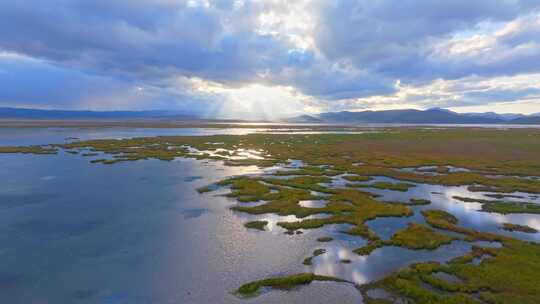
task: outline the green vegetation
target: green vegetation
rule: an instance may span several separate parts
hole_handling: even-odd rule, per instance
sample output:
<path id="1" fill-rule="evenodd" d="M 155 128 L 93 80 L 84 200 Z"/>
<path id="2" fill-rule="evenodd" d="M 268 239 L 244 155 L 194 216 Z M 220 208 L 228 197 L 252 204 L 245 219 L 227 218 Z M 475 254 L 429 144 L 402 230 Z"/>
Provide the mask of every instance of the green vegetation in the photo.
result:
<path id="1" fill-rule="evenodd" d="M 540 205 L 538 204 L 523 202 L 500 201 L 498 200 L 488 200 L 455 196 L 452 198 L 465 202 L 474 202 L 483 204 L 481 210 L 487 212 L 499 213 L 502 214 L 519 213 L 540 214 Z"/>
<path id="2" fill-rule="evenodd" d="M 509 223 L 503 223 L 503 229 L 509 231 L 517 231 L 527 233 L 536 233 L 539 231 L 531 227 L 525 225 L 521 225 Z"/>
<path id="3" fill-rule="evenodd" d="M 476 296 L 486 303 L 537 303 L 540 299 L 540 287 L 537 283 L 540 278 L 540 245 L 518 240 L 475 231 L 457 226 L 458 221 L 452 214 L 439 210 L 427 210 L 422 213 L 429 224 L 436 227 L 465 234 L 472 240 L 496 240 L 502 243 L 502 248 L 488 248 L 473 246 L 472 251 L 451 261 L 446 265 L 432 262 L 412 265 L 407 269 L 399 271 L 379 281 L 364 285 L 361 289 L 366 303 L 379 303 L 377 299 L 371 299 L 368 295 L 367 291 L 374 288 L 382 288 L 393 294 L 417 303 L 477 303 Z M 451 282 L 433 276 L 435 272 L 443 272 L 456 277 L 459 281 Z M 479 264 L 470 263 L 473 258 L 488 257 Z M 426 290 L 425 284 L 432 286 Z"/>
<path id="4" fill-rule="evenodd" d="M 375 240 L 371 241 L 365 246 L 354 250 L 354 252 L 360 255 L 368 255 L 376 249 L 385 246 L 398 246 L 416 250 L 425 249 L 432 250 L 437 248 L 442 245 L 451 243 L 455 238 L 437 232 L 423 225 L 415 223 L 409 223 L 407 228 L 398 231 L 392 236 L 390 240 Z"/>
<path id="5" fill-rule="evenodd" d="M 368 176 L 354 175 L 345 175 L 347 176 L 343 176 L 343 179 L 353 182 L 363 182 L 370 181 L 372 178 Z"/>
<path id="6" fill-rule="evenodd" d="M 409 200 L 409 205 L 427 205 L 431 204 L 431 201 L 426 199 L 415 199 L 413 198 Z"/>
<path id="7" fill-rule="evenodd" d="M 540 214 L 540 205 L 538 204 L 522 202 L 506 202 L 496 201 L 486 204 L 482 204 L 482 211 L 498 213 L 502 214 L 519 213 Z"/>
<path id="8" fill-rule="evenodd" d="M 470 203 L 475 203 L 473 202 L 482 203 L 487 203 L 491 202 L 489 200 L 473 198 L 457 196 L 453 196 L 452 198 L 463 202 Z"/>
<path id="9" fill-rule="evenodd" d="M 220 185 L 223 186 L 229 185 L 232 190 L 232 192 L 227 196 L 234 197 L 241 202 L 259 201 L 259 200 L 267 198 L 270 193 L 270 188 L 262 183 L 257 179 L 251 179 L 247 177 L 238 177 L 236 178 L 232 178 L 221 182 Z"/>
<path id="10" fill-rule="evenodd" d="M 108 165 L 117 163 L 119 161 L 115 159 L 98 159 L 96 160 L 92 160 L 89 162 L 93 163 L 97 163 L 108 164 Z"/>
<path id="11" fill-rule="evenodd" d="M 196 189 L 197 191 L 197 192 L 201 193 L 205 193 L 213 191 L 211 190 L 213 189 L 209 186 L 204 186 Z"/>
<path id="12" fill-rule="evenodd" d="M 53 147 L 45 146 L 25 146 L 27 147 L 21 146 L 23 147 L 0 147 L 0 154 L 3 153 L 12 153 L 33 154 L 55 154 L 57 153 L 57 149 Z"/>
<path id="13" fill-rule="evenodd" d="M 451 237 L 444 234 L 438 233 L 431 229 L 423 225 L 415 223 L 409 223 L 408 227 L 405 229 L 397 231 L 391 238 L 391 244 L 397 246 L 405 247 L 411 249 L 428 249 L 433 250 L 444 244 L 448 244 L 455 239 Z"/>
<path id="14" fill-rule="evenodd" d="M 359 235 L 368 238 L 374 237 L 365 226 L 365 221 L 379 217 L 393 217 L 409 216 L 413 213 L 407 206 L 396 204 L 383 203 L 375 200 L 368 194 L 359 191 L 349 190 L 337 190 L 335 194 L 331 195 L 327 198 L 329 202 L 324 208 L 303 208 L 306 209 L 314 209 L 321 213 L 327 213 L 331 215 L 325 218 L 309 219 L 293 222 L 280 222 L 278 225 L 288 230 L 320 228 L 325 225 L 332 224 L 349 224 L 357 226 L 346 232 L 350 234 Z"/>
<path id="15" fill-rule="evenodd" d="M 332 237 L 324 236 L 326 237 L 321 237 L 317 238 L 317 241 L 322 242 L 329 242 L 333 240 L 333 238 Z"/>
<path id="16" fill-rule="evenodd" d="M 89 153 L 83 153 L 82 156 L 87 157 L 91 157 L 99 155 L 99 153 L 91 152 L 87 152 Z"/>
<path id="17" fill-rule="evenodd" d="M 315 251 L 314 249 L 313 256 L 318 256 L 323 254 L 327 251 L 324 249 L 316 249 Z"/>
<path id="18" fill-rule="evenodd" d="M 254 295 L 258 292 L 260 288 L 265 287 L 288 290 L 300 285 L 304 285 L 309 284 L 314 281 L 323 281 L 344 282 L 348 281 L 332 277 L 316 275 L 312 273 L 301 273 L 299 274 L 291 275 L 289 276 L 272 278 L 260 280 L 244 284 L 237 291 L 239 295 L 246 296 L 250 296 Z"/>
<path id="19" fill-rule="evenodd" d="M 310 257 L 304 259 L 303 264 L 306 265 L 312 265 L 312 259 L 317 256 L 319 256 L 327 252 L 326 251 L 325 249 L 315 249 Z"/>
<path id="20" fill-rule="evenodd" d="M 120 162 L 147 159 L 171 160 L 177 157 L 190 157 L 200 159 L 221 160 L 225 159 L 227 165 L 255 165 L 263 167 L 285 162 L 289 159 L 301 159 L 308 165 L 303 173 L 307 175 L 321 175 L 330 176 L 340 173 L 361 176 L 385 176 L 405 181 L 446 185 L 473 185 L 500 192 L 509 192 L 518 191 L 540 193 L 540 184 L 534 180 L 521 178 L 519 176 L 533 176 L 540 172 L 540 131 L 532 129 L 515 130 L 504 130 L 459 128 L 439 129 L 434 130 L 422 129 L 388 128 L 380 131 L 361 134 L 296 134 L 276 134 L 222 135 L 193 137 L 185 136 L 165 136 L 159 137 L 78 141 L 50 147 L 1 147 L 0 153 L 56 153 L 57 148 L 71 149 L 88 148 L 96 152 L 103 152 L 111 155 Z M 228 159 L 226 153 L 215 153 L 222 150 L 235 151 L 240 148 L 259 151 L 263 155 L 271 155 L 261 159 Z M 429 175 L 396 170 L 394 168 L 417 167 L 436 166 L 438 175 Z M 449 172 L 448 165 L 464 168 L 468 168 L 472 172 Z M 487 174 L 503 176 L 495 178 L 486 176 Z M 221 145 L 213 145 L 217 141 Z"/>
<path id="21" fill-rule="evenodd" d="M 375 249 L 380 248 L 387 245 L 391 244 L 387 241 L 377 239 L 375 240 L 370 240 L 367 245 L 353 250 L 356 254 L 363 256 L 371 254 Z"/>
<path id="22" fill-rule="evenodd" d="M 246 228 L 255 229 L 259 230 L 264 231 L 266 226 L 268 223 L 268 221 L 252 221 L 244 224 L 244 225 Z"/>

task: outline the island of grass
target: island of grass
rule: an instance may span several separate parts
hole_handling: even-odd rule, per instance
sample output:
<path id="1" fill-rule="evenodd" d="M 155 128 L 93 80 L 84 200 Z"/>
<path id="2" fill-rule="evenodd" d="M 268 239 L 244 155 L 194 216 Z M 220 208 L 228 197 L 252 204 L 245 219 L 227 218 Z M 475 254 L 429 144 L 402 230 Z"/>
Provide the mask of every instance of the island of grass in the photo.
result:
<path id="1" fill-rule="evenodd" d="M 354 175 L 347 175 L 342 177 L 344 179 L 348 181 L 355 182 L 366 182 L 371 180 L 372 178 L 368 176 Z"/>
<path id="2" fill-rule="evenodd" d="M 327 252 L 326 251 L 325 249 L 315 249 L 310 257 L 304 259 L 303 264 L 306 265 L 312 265 L 312 260 L 313 258 L 321 255 Z"/>
<path id="3" fill-rule="evenodd" d="M 535 180 L 520 178 L 520 176 L 535 176 L 540 170 L 540 145 L 537 140 L 539 131 L 533 129 L 515 130 L 488 130 L 465 128 L 455 128 L 431 130 L 410 128 L 390 129 L 362 134 L 321 134 L 313 135 L 267 134 L 196 136 L 169 136 L 141 138 L 77 141 L 45 148 L 11 147 L 1 147 L 0 153 L 56 153 L 56 148 L 71 149 L 87 149 L 112 155 L 119 161 L 130 161 L 154 158 L 164 160 L 171 160 L 177 157 L 190 157 L 200 159 L 223 160 L 223 156 L 217 157 L 213 156 L 220 149 L 235 151 L 240 148 L 261 151 L 265 159 L 227 159 L 227 165 L 254 165 L 266 167 L 292 159 L 299 159 L 309 166 L 322 168 L 332 175 L 339 173 L 363 176 L 385 176 L 409 182 L 448 185 L 481 185 L 496 192 L 512 192 L 516 191 L 540 193 L 540 184 Z M 423 167 L 421 166 L 451 166 L 470 169 L 470 172 L 450 172 L 435 176 L 395 170 L 395 168 Z M 509 155 L 520 155 L 514 160 L 509 160 Z M 486 174 L 503 176 L 494 179 Z M 221 145 L 213 145 L 219 141 Z M 362 166 L 354 165 L 362 162 Z"/>
<path id="4" fill-rule="evenodd" d="M 505 202 L 497 201 L 495 202 L 486 203 L 482 205 L 482 211 L 489 212 L 504 214 L 518 213 L 531 214 L 540 214 L 540 205 L 538 204 L 523 202 Z"/>
<path id="5" fill-rule="evenodd" d="M 245 227 L 250 229 L 254 229 L 264 231 L 266 226 L 268 223 L 268 221 L 252 221 L 244 224 Z"/>
<path id="6" fill-rule="evenodd" d="M 321 237 L 317 238 L 317 241 L 320 242 L 329 242 L 333 240 L 333 238 L 328 236 L 323 236 L 325 237 Z"/>
<path id="7" fill-rule="evenodd" d="M 431 204 L 431 201 L 426 199 L 419 199 L 411 198 L 408 204 L 411 205 L 427 205 Z"/>
<path id="8" fill-rule="evenodd" d="M 86 157 L 90 157 L 97 156 L 100 154 L 98 153 L 93 152 L 89 152 L 87 153 L 83 153 L 82 156 Z"/>
<path id="9" fill-rule="evenodd" d="M 455 238 L 435 231 L 423 225 L 415 223 L 409 223 L 405 229 L 399 230 L 388 240 L 375 240 L 371 241 L 365 246 L 354 250 L 354 252 L 360 255 L 368 255 L 376 249 L 385 246 L 398 246 L 416 250 L 426 249 L 424 250 L 433 250 L 438 248 L 442 245 L 451 243 Z"/>
<path id="10" fill-rule="evenodd" d="M 482 204 L 481 211 L 488 212 L 504 214 L 518 213 L 529 214 L 540 214 L 540 206 L 539 204 L 524 202 L 505 201 L 495 200 L 491 200 L 472 198 L 456 196 L 452 197 L 463 202 L 474 202 Z"/>
<path id="11" fill-rule="evenodd" d="M 539 231 L 538 230 L 528 226 L 524 225 L 515 224 L 509 223 L 503 223 L 502 229 L 509 231 L 515 231 L 527 233 L 536 233 Z"/>
<path id="12" fill-rule="evenodd" d="M 49 146 L 19 146 L 17 147 L 0 147 L 0 154 L 3 153 L 12 153 L 33 154 L 55 154 L 57 153 L 57 149 L 53 147 Z"/>
<path id="13" fill-rule="evenodd" d="M 370 240 L 367 245 L 363 246 L 352 251 L 361 256 L 366 256 L 370 254 L 376 249 L 390 244 L 390 242 L 378 239 L 374 239 L 376 240 Z"/>
<path id="14" fill-rule="evenodd" d="M 252 296 L 256 295 L 259 290 L 264 287 L 286 290 L 291 289 L 300 285 L 305 285 L 309 284 L 314 281 L 348 282 L 348 281 L 332 277 L 326 276 L 316 275 L 312 273 L 301 273 L 288 276 L 271 278 L 256 281 L 244 284 L 237 289 L 237 293 L 242 296 Z"/>
<path id="15" fill-rule="evenodd" d="M 209 185 L 197 188 L 196 190 L 197 192 L 203 194 L 201 193 L 206 193 L 211 192 L 217 189 L 219 185 L 213 184 L 211 185 Z"/>
<path id="16" fill-rule="evenodd" d="M 409 223 L 406 229 L 397 231 L 391 238 L 391 244 L 395 246 L 399 246 L 411 249 L 425 249 L 432 250 L 437 248 L 442 245 L 451 243 L 455 238 L 449 236 L 445 234 L 439 233 L 423 225 L 415 223 Z"/>
<path id="17" fill-rule="evenodd" d="M 431 201 L 426 199 L 420 199 L 412 198 L 407 202 L 396 202 L 394 203 L 401 204 L 411 206 L 416 206 L 427 205 L 431 204 Z"/>
<path id="18" fill-rule="evenodd" d="M 485 303 L 497 303 L 524 304 L 540 303 L 540 285 L 536 283 L 540 278 L 540 245 L 515 239 L 497 236 L 498 241 L 502 242 L 502 248 L 488 248 L 473 246 L 472 251 L 445 264 L 434 263 L 434 262 L 415 264 L 406 269 L 398 271 L 379 281 L 363 285 L 361 289 L 365 303 L 386 303 L 379 300 L 370 298 L 368 291 L 377 288 L 384 289 L 393 296 L 414 303 L 478 303 L 478 299 Z M 473 239 L 489 239 L 491 235 L 457 226 L 458 220 L 450 214 L 440 210 L 430 210 L 423 212 L 427 222 L 440 228 L 467 234 Z M 454 282 L 446 281 L 433 275 L 438 272 L 442 272 L 457 278 Z M 473 259 L 488 256 L 485 260 L 478 264 L 472 263 Z"/>
<path id="19" fill-rule="evenodd" d="M 348 189 L 327 189 L 319 184 L 328 181 L 327 177 L 302 176 L 284 180 L 258 177 L 241 177 L 224 183 L 231 185 L 232 191 L 227 195 L 236 198 L 240 201 L 264 201 L 262 205 L 252 206 L 233 206 L 232 210 L 252 214 L 263 214 L 272 213 L 284 216 L 293 215 L 303 220 L 291 222 L 278 222 L 278 226 L 290 231 L 302 229 L 314 229 L 333 224 L 349 224 L 353 226 L 347 233 L 368 238 L 378 238 L 366 228 L 365 222 L 380 216 L 390 216 L 399 217 L 412 215 L 410 208 L 401 204 L 393 204 L 380 202 L 374 199 L 369 193 Z M 303 207 L 298 203 L 303 200 L 314 200 L 322 198 L 312 194 L 313 191 L 325 193 L 329 196 L 323 197 L 328 203 L 322 208 L 309 208 Z M 323 213 L 324 217 L 302 219 L 309 216 Z M 274 192 L 270 191 L 272 186 Z"/>

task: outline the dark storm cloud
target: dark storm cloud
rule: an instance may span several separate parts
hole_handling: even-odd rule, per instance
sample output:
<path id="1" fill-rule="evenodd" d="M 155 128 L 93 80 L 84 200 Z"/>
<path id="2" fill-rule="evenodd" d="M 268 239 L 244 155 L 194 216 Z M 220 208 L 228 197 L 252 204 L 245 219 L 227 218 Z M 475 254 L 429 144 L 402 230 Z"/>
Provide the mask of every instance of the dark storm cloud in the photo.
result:
<path id="1" fill-rule="evenodd" d="M 97 91 L 102 94 L 107 93 L 112 93 L 116 90 L 129 88 L 127 84 L 117 79 L 87 74 L 79 71 L 66 69 L 33 59 L 15 56 L 0 56 L 0 82 L 2 85 L 0 92 L 0 99 L 4 102 L 10 104 L 32 104 L 44 107 L 52 103 L 67 108 L 75 107 L 78 105 L 72 103 L 88 96 L 95 96 Z"/>

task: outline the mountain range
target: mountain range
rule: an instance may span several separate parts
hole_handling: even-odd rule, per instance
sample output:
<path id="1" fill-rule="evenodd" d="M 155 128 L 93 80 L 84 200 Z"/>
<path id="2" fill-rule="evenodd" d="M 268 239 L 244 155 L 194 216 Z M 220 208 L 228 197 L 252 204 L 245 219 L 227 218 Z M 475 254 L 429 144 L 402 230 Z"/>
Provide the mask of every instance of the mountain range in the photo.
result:
<path id="1" fill-rule="evenodd" d="M 302 115 L 280 120 L 280 122 L 314 124 L 321 123 L 344 124 L 377 123 L 418 124 L 540 124 L 540 113 L 528 115 L 507 113 L 501 114 L 492 112 L 480 113 L 457 113 L 446 109 L 434 108 L 426 110 L 407 109 L 401 110 L 365 111 L 353 112 L 349 111 L 329 112 L 312 115 Z M 103 119 L 116 120 L 139 120 L 143 119 L 156 120 L 195 121 L 204 119 L 197 116 L 175 111 L 160 110 L 144 111 L 96 111 L 50 110 L 15 108 L 0 108 L 0 119 L 49 120 L 99 120 Z"/>
<path id="2" fill-rule="evenodd" d="M 188 120 L 195 120 L 200 118 L 198 117 L 180 112 L 159 110 L 143 111 L 100 111 L 78 110 L 50 110 L 34 109 L 16 108 L 0 107 L 0 119 L 34 119 L 53 120 L 76 119 L 143 119 L 161 119 L 165 118 L 169 119 Z"/>
<path id="3" fill-rule="evenodd" d="M 370 123 L 386 123 L 409 124 L 540 124 L 540 113 L 528 115 L 518 114 L 498 114 L 493 112 L 479 113 L 457 113 L 449 110 L 438 108 L 423 110 L 410 109 L 400 110 L 368 111 L 350 112 L 351 111 L 331 112 L 322 113 L 315 115 L 303 115 L 290 118 L 284 120 L 285 122 L 304 123 L 343 123 L 347 124 Z"/>

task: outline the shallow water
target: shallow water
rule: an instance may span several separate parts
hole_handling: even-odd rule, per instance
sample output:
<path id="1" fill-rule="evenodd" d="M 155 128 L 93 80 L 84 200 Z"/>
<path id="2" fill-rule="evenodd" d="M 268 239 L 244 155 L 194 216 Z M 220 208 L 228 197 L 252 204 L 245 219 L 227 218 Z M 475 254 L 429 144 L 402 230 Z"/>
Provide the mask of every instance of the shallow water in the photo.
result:
<path id="1" fill-rule="evenodd" d="M 220 195 L 228 192 L 225 187 L 203 195 L 194 190 L 233 175 L 272 173 L 277 167 L 261 170 L 255 167 L 226 167 L 221 162 L 180 159 L 170 162 L 151 160 L 104 165 L 90 163 L 88 158 L 61 152 L 57 155 L 0 155 L 0 277 L 0 303 L 320 303 L 360 303 L 362 297 L 352 285 L 319 282 L 287 292 L 272 291 L 251 299 L 240 299 L 231 292 L 245 282 L 278 275 L 312 271 L 318 274 L 331 275 L 362 283 L 377 279 L 412 262 L 435 260 L 444 262 L 469 250 L 471 243 L 456 241 L 432 251 L 423 250 L 417 251 L 396 247 L 379 248 L 367 257 L 358 256 L 351 251 L 366 244 L 363 239 L 342 233 L 348 225 L 330 225 L 316 230 L 302 230 L 302 234 L 286 235 L 276 222 L 300 220 L 294 216 L 260 215 L 255 216 L 231 211 L 229 207 L 237 204 L 252 205 L 261 203 L 240 203 Z M 416 214 L 406 218 L 380 218 L 368 222 L 369 227 L 385 240 L 412 221 L 423 222 L 420 210 L 440 207 L 456 215 L 463 226 L 500 233 L 539 242 L 540 235 L 499 230 L 501 222 L 523 223 L 540 230 L 540 215 L 501 215 L 479 212 L 479 204 L 459 202 L 451 198 L 455 195 L 490 199 L 480 192 L 469 192 L 466 187 L 452 187 L 418 184 L 406 192 L 361 188 L 380 195 L 382 200 L 405 201 L 411 198 L 431 199 L 432 205 L 412 207 Z M 25 129 L 0 129 L 0 146 L 60 143 L 70 136 L 82 139 L 166 135 L 243 134 L 251 129 L 150 129 L 29 128 Z M 242 224 L 252 220 L 269 220 L 266 231 L 247 229 Z M 312 267 L 300 263 L 317 248 L 327 249 L 326 253 L 314 258 Z M 316 208 L 325 205 L 322 201 L 304 201 L 304 205 Z M 291 160 L 287 166 L 291 168 L 302 167 L 302 161 Z M 338 175 L 332 185 L 345 186 L 346 182 Z M 335 240 L 323 243 L 315 240 L 323 236 L 331 236 Z M 370 182 L 396 180 L 379 177 Z M 528 201 L 540 203 L 540 199 L 527 197 Z M 350 264 L 341 263 L 344 259 L 351 260 Z M 312 218 L 328 216 L 320 213 Z"/>
<path id="2" fill-rule="evenodd" d="M 527 225 L 540 231 L 540 214 L 505 214 L 489 213 L 480 211 L 482 205 L 478 203 L 464 203 L 452 197 L 457 196 L 492 200 L 494 199 L 485 195 L 490 192 L 472 192 L 467 189 L 467 186 L 446 186 L 427 184 L 411 183 L 417 185 L 404 192 L 372 188 L 359 188 L 361 189 L 381 196 L 376 199 L 391 202 L 408 202 L 411 198 L 418 199 L 426 199 L 431 201 L 431 204 L 423 206 L 413 206 L 412 208 L 415 212 L 415 217 L 411 218 L 388 219 L 380 218 L 368 222 L 368 225 L 383 236 L 391 235 L 396 230 L 404 228 L 409 221 L 424 222 L 419 211 L 427 209 L 441 209 L 449 212 L 458 218 L 460 226 L 471 228 L 483 231 L 489 231 L 522 239 L 540 242 L 540 233 L 529 234 L 520 232 L 511 232 L 500 229 L 503 222 L 507 222 L 515 224 Z M 504 198 L 508 201 L 522 201 L 540 204 L 540 199 L 527 193 L 513 192 L 512 195 L 522 196 L 524 198 Z M 386 177 L 376 177 L 363 185 L 380 181 L 397 183 L 402 181 Z M 336 182 L 337 185 L 342 182 Z"/>

